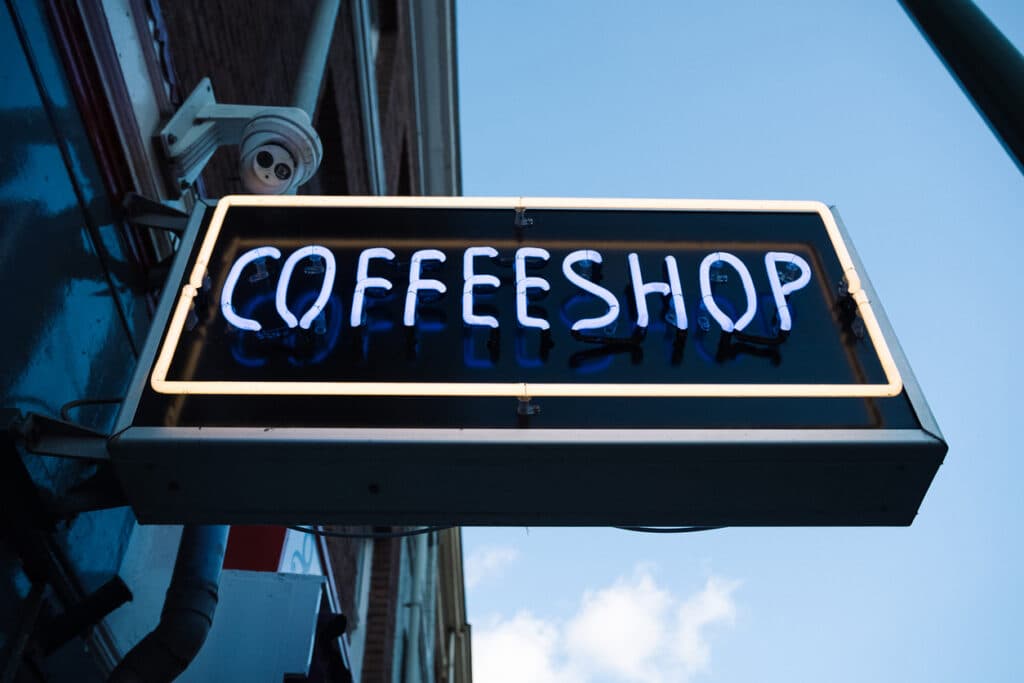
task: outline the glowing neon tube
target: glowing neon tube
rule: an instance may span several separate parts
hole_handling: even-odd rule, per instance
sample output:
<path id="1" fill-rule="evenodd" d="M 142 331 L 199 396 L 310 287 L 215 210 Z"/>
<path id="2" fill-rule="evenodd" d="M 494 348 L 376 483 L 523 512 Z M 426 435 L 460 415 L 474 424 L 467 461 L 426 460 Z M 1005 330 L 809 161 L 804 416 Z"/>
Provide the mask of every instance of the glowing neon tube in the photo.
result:
<path id="1" fill-rule="evenodd" d="M 676 327 L 681 330 L 686 330 L 688 327 L 688 320 L 685 308 L 677 262 L 674 256 L 669 255 L 665 257 L 665 261 L 673 307 L 676 319 Z"/>
<path id="2" fill-rule="evenodd" d="M 443 262 L 447 259 L 444 253 L 435 249 L 425 249 L 414 252 L 411 260 L 409 282 L 406 297 L 403 322 L 406 327 L 415 327 L 415 314 L 419 291 L 433 291 L 443 294 L 447 291 L 446 286 L 439 280 L 421 278 L 422 264 L 426 259 Z"/>
<path id="3" fill-rule="evenodd" d="M 363 323 L 365 291 L 370 288 L 377 288 L 389 291 L 392 287 L 392 283 L 384 277 L 368 277 L 368 270 L 370 259 L 380 259 L 394 261 L 395 255 L 390 249 L 383 247 L 375 247 L 363 250 L 360 254 L 357 267 L 357 281 L 353 296 L 353 303 L 350 318 L 350 325 L 354 328 L 360 327 Z"/>
<path id="4" fill-rule="evenodd" d="M 546 279 L 538 277 L 526 275 L 526 258 L 537 258 L 547 261 L 550 257 L 549 252 L 543 248 L 533 247 L 522 247 L 516 250 L 514 267 L 516 282 L 516 301 L 517 319 L 520 325 L 527 328 L 534 328 L 544 330 L 550 329 L 550 325 L 546 320 L 529 316 L 527 310 L 528 289 L 550 290 L 550 284 Z"/>
<path id="5" fill-rule="evenodd" d="M 811 270 L 806 260 L 796 254 L 788 252 L 768 252 L 765 256 L 765 263 L 770 284 L 778 313 L 781 331 L 790 331 L 792 326 L 792 319 L 787 300 L 787 295 L 804 287 L 810 282 Z M 800 268 L 801 274 L 796 280 L 783 284 L 780 279 L 777 266 L 779 262 L 794 264 Z"/>
<path id="6" fill-rule="evenodd" d="M 336 269 L 334 255 L 322 246 L 310 245 L 297 250 L 286 260 L 282 268 L 276 292 L 275 303 L 279 315 L 289 328 L 301 327 L 303 329 L 309 329 L 313 321 L 324 308 L 333 288 Z M 300 260 L 315 255 L 322 257 L 325 262 L 325 268 L 324 277 L 319 295 L 307 312 L 298 321 L 287 307 L 287 290 L 295 267 Z"/>
<path id="7" fill-rule="evenodd" d="M 620 307 L 617 299 L 612 292 L 594 282 L 583 277 L 571 268 L 574 264 L 580 262 L 602 263 L 602 258 L 599 252 L 591 250 L 579 250 L 571 253 L 565 257 L 562 264 L 563 274 L 572 284 L 585 291 L 602 299 L 607 305 L 609 310 L 603 316 L 578 320 L 570 327 L 574 331 L 580 331 L 606 328 L 618 319 Z"/>
<path id="8" fill-rule="evenodd" d="M 261 325 L 257 321 L 239 316 L 234 310 L 232 300 L 235 288 L 243 270 L 250 263 L 262 258 L 268 258 L 279 259 L 281 255 L 279 250 L 270 246 L 262 246 L 246 252 L 237 259 L 230 270 L 222 290 L 221 299 L 221 311 L 228 323 L 239 329 L 251 331 L 258 331 L 262 329 Z"/>
<path id="9" fill-rule="evenodd" d="M 464 284 L 462 301 L 463 305 L 463 321 L 468 326 L 485 326 L 496 329 L 500 325 L 495 317 L 486 315 L 476 315 L 473 310 L 473 287 L 481 286 L 500 287 L 500 281 L 497 276 L 486 274 L 476 274 L 474 270 L 473 259 L 479 256 L 493 258 L 498 255 L 498 251 L 490 246 L 468 247 L 464 252 L 463 267 Z"/>
<path id="10" fill-rule="evenodd" d="M 631 253 L 627 256 L 629 265 L 632 287 L 634 292 L 637 314 L 637 327 L 646 328 L 649 324 L 649 313 L 646 301 L 647 295 L 654 293 L 666 296 L 670 294 L 670 288 L 667 283 L 659 282 L 644 283 L 641 275 L 638 254 Z"/>
<path id="11" fill-rule="evenodd" d="M 702 301 L 708 311 L 720 326 L 724 332 L 742 331 L 753 319 L 756 313 L 757 297 L 751 276 L 747 268 L 739 258 L 729 252 L 715 252 L 705 257 L 701 262 L 699 275 Z M 719 307 L 715 301 L 711 291 L 710 278 L 710 269 L 713 264 L 720 261 L 726 263 L 733 267 L 740 276 L 744 289 L 747 305 L 745 313 L 735 322 L 725 313 Z"/>

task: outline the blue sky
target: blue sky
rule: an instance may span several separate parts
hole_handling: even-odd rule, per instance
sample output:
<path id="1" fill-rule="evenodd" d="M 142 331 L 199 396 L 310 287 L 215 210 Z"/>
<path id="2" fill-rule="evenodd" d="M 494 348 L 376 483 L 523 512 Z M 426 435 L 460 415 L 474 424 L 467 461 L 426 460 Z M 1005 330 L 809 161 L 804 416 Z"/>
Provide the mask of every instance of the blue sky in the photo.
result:
<path id="1" fill-rule="evenodd" d="M 1014 436 L 1021 380 L 1018 274 L 1024 224 L 1024 178 L 896 2 L 490 2 L 463 0 L 457 6 L 464 192 L 468 195 L 519 195 L 823 200 L 838 207 L 951 448 L 911 528 L 737 529 L 668 537 L 606 529 L 484 528 L 464 530 L 476 683 L 511 681 L 993 681 L 1018 679 L 1024 524 L 1023 470 Z M 1017 0 L 991 0 L 979 4 L 1019 49 L 1024 45 L 1024 5 Z"/>

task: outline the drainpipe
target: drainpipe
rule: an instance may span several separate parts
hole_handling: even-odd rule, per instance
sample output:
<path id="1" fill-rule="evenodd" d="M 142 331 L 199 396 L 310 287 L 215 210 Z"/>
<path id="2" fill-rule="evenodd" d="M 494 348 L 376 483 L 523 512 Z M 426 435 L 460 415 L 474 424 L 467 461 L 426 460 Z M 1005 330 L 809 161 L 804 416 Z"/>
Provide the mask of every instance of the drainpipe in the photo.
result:
<path id="1" fill-rule="evenodd" d="M 186 525 L 183 530 L 175 565 L 159 624 L 132 649 L 125 656 L 112 673 L 108 681 L 115 683 L 142 682 L 151 683 L 172 681 L 184 671 L 196 656 L 205 641 L 212 624 L 218 598 L 218 588 L 230 526 Z"/>
<path id="2" fill-rule="evenodd" d="M 306 110 L 311 122 L 315 119 L 315 112 L 339 10 L 340 0 L 320 0 L 315 11 L 304 52 L 301 65 L 296 78 L 292 100 L 293 106 Z"/>
<path id="3" fill-rule="evenodd" d="M 412 652 L 406 652 L 403 681 L 407 683 L 420 683 L 421 679 L 422 666 L 419 657 L 420 648 L 419 644 L 421 629 L 424 596 L 426 592 L 428 541 L 429 534 L 419 534 L 413 538 L 415 549 L 412 594 L 410 602 L 408 603 L 410 623 L 408 633 L 408 647 Z"/>

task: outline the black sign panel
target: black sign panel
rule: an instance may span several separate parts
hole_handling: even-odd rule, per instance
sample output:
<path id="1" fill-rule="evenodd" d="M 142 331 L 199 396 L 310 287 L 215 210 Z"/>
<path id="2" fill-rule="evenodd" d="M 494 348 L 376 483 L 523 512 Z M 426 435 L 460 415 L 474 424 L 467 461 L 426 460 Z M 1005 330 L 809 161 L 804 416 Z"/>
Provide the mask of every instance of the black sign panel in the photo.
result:
<path id="1" fill-rule="evenodd" d="M 287 206 L 266 205 L 263 198 L 224 199 L 206 234 L 180 296 L 153 373 L 151 388 L 163 395 L 578 398 L 886 398 L 900 394 L 901 379 L 831 216 L 822 205 L 786 203 L 753 212 L 744 204 L 727 204 L 718 210 L 534 208 L 347 206 L 348 200 L 290 200 Z M 293 422 L 280 401 L 282 421 Z"/>
<path id="2" fill-rule="evenodd" d="M 330 504 L 331 518 L 352 522 L 663 523 L 907 523 L 937 466 L 932 436 L 922 436 L 920 415 L 849 247 L 831 212 L 819 202 L 799 202 L 319 197 L 229 197 L 221 200 L 178 267 L 181 276 L 137 378 L 137 393 L 116 443 L 131 454 L 129 471 L 151 486 L 149 471 L 160 449 L 191 443 L 207 468 L 257 462 L 236 453 L 267 450 L 266 473 L 282 452 L 308 458 L 356 480 L 347 501 Z M 622 479 L 657 488 L 675 480 L 674 468 L 695 458 L 705 463 L 687 474 L 692 484 L 735 485 L 748 492 L 754 481 L 779 484 L 774 493 L 748 508 L 713 496 L 684 514 L 663 496 L 646 500 L 640 489 L 606 509 L 594 506 Z M 913 465 L 914 487 L 875 488 L 871 505 L 892 495 L 900 500 L 867 514 L 856 495 L 836 514 L 826 486 L 863 488 L 879 463 L 907 445 L 927 451 L 927 463 Z M 189 518 L 276 521 L 280 514 L 216 515 L 215 509 L 260 506 L 245 494 L 233 506 L 224 490 L 191 499 Z M 538 480 L 577 478 L 585 471 L 591 497 L 560 499 L 554 489 L 520 510 L 517 495 L 534 496 Z M 414 482 L 440 484 L 438 471 L 460 483 L 444 495 L 457 509 L 407 495 Z M 386 470 L 406 482 L 390 503 L 377 498 L 387 453 L 419 465 Z M 848 443 L 864 439 L 877 445 L 863 451 L 874 465 L 844 474 L 827 453 L 862 454 Z M 166 473 L 170 486 L 201 475 L 179 463 Z M 160 512 L 150 517 L 167 521 L 180 496 L 159 497 Z M 504 491 L 480 497 L 458 487 L 488 482 Z M 823 455 L 814 474 L 794 464 L 810 452 Z M 735 453 L 759 461 L 752 470 L 728 464 Z M 303 450 L 311 438 L 324 450 Z M 763 468 L 785 463 L 775 474 Z"/>

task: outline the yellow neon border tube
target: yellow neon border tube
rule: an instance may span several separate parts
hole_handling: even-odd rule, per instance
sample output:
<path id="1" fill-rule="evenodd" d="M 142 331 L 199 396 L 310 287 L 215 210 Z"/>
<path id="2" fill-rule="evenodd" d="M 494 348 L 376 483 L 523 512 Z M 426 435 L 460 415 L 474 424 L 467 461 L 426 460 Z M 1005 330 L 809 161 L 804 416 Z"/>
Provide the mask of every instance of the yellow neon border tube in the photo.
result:
<path id="1" fill-rule="evenodd" d="M 150 386 L 160 394 L 235 395 L 280 395 L 451 397 L 833 397 L 869 398 L 898 396 L 902 390 L 902 379 L 834 218 L 824 203 L 807 201 L 705 200 L 441 197 L 352 197 L 239 195 L 223 197 L 217 204 L 188 281 L 183 287 L 171 317 L 169 327 L 153 367 Z M 227 211 L 233 206 L 296 207 L 469 208 L 487 209 L 668 210 L 801 213 L 817 213 L 822 219 L 849 286 L 849 290 L 877 354 L 887 381 L 883 384 L 589 384 L 507 382 L 503 383 L 399 382 L 291 382 L 174 381 L 166 379 L 193 299 L 199 291 Z"/>

